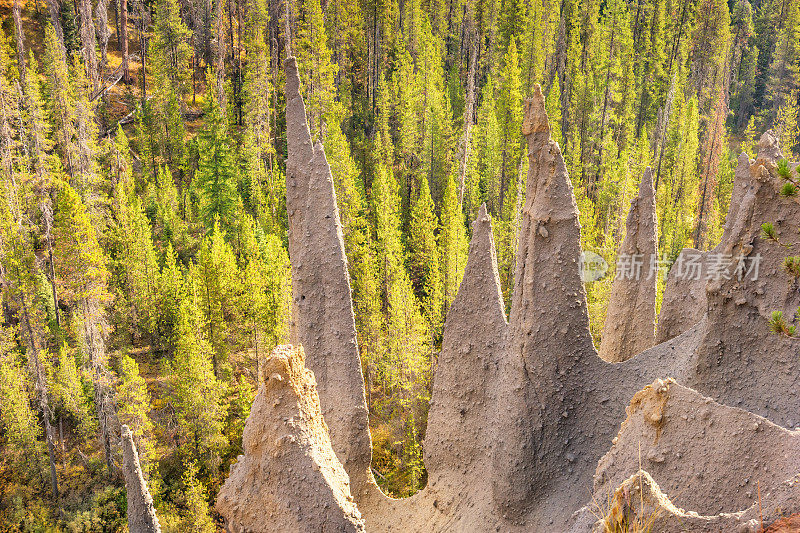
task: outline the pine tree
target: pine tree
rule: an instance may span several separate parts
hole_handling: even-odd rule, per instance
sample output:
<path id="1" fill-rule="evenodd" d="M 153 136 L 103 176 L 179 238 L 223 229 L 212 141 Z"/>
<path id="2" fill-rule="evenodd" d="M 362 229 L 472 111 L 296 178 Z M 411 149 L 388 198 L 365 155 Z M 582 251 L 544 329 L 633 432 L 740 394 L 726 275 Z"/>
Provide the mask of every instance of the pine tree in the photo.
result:
<path id="1" fill-rule="evenodd" d="M 778 110 L 776 121 L 776 126 L 781 148 L 785 156 L 791 160 L 795 160 L 798 153 L 797 146 L 800 139 L 800 125 L 798 122 L 798 92 L 796 91 L 790 94 L 786 101 Z"/>
<path id="2" fill-rule="evenodd" d="M 282 234 L 286 230 L 285 209 L 285 180 L 280 170 L 272 138 L 273 133 L 272 122 L 275 111 L 272 104 L 275 94 L 271 79 L 269 49 L 264 39 L 269 22 L 268 9 L 264 0 L 253 0 L 247 14 L 248 19 L 244 35 L 244 46 L 248 60 L 244 67 L 243 106 L 245 128 L 243 143 L 244 166 L 246 173 L 247 185 L 241 188 L 247 190 L 247 203 L 260 225 L 270 232 Z"/>
<path id="3" fill-rule="evenodd" d="M 135 360 L 125 353 L 119 361 L 119 370 L 120 382 L 117 388 L 117 411 L 120 423 L 128 426 L 132 432 L 143 468 L 150 479 L 149 483 L 151 494 L 154 490 L 154 481 L 153 476 L 157 471 L 157 457 L 155 453 L 153 432 L 154 426 L 149 416 L 151 405 L 150 397 L 144 378 L 140 375 L 139 368 Z"/>
<path id="4" fill-rule="evenodd" d="M 422 306 L 422 311 L 428 325 L 431 340 L 435 342 L 441 334 L 443 299 L 443 289 L 440 274 L 440 259 L 436 233 L 438 229 L 438 221 L 427 180 L 423 175 L 418 196 L 411 209 L 408 237 L 408 263 L 411 281 L 416 295 Z"/>
<path id="5" fill-rule="evenodd" d="M 206 123 L 198 138 L 198 150 L 200 157 L 195 178 L 195 186 L 200 194 L 200 216 L 207 228 L 213 228 L 215 217 L 219 217 L 221 226 L 226 229 L 234 227 L 234 217 L 239 199 L 236 184 L 236 166 L 232 151 L 231 141 L 228 134 L 226 122 L 214 93 L 211 90 L 206 107 Z"/>
<path id="6" fill-rule="evenodd" d="M 125 274 L 125 287 L 127 291 L 127 299 L 131 303 L 133 320 L 141 333 L 148 334 L 155 343 L 159 340 L 156 307 L 158 297 L 159 271 L 152 239 L 152 229 L 139 200 L 135 194 L 128 198 L 122 188 L 118 186 L 118 208 L 117 215 L 121 245 L 121 261 Z"/>
<path id="7" fill-rule="evenodd" d="M 800 86 L 800 5 L 796 2 L 788 2 L 786 6 L 785 19 L 779 32 L 774 54 L 770 68 L 770 75 L 767 87 L 767 95 L 772 105 L 770 116 L 776 116 L 780 108 L 786 105 L 792 95 Z"/>
<path id="8" fill-rule="evenodd" d="M 183 274 L 178 266 L 176 255 L 171 244 L 168 244 L 164 256 L 164 262 L 159 279 L 159 299 L 157 303 L 158 321 L 158 328 L 164 343 L 174 352 L 178 339 L 177 334 L 180 317 L 181 302 L 185 299 L 184 279 Z"/>
<path id="9" fill-rule="evenodd" d="M 4 353 L 0 360 L 0 404 L 4 407 L 0 413 L 0 421 L 4 430 L 8 450 L 11 454 L 13 463 L 19 466 L 30 478 L 40 480 L 44 474 L 42 463 L 45 453 L 42 445 L 39 439 L 42 434 L 42 430 L 34 413 L 31 408 L 29 399 L 26 391 L 30 386 L 26 381 L 25 372 L 15 360 L 14 354 Z"/>
<path id="10" fill-rule="evenodd" d="M 240 290 L 241 291 L 240 274 L 232 248 L 225 240 L 225 235 L 221 229 L 219 223 L 215 220 L 212 234 L 203 241 L 197 255 L 197 266 L 194 272 L 194 280 L 199 291 L 198 298 L 198 305 L 203 314 L 207 340 L 213 348 L 213 365 L 214 375 L 218 378 L 228 375 L 230 371 L 227 359 L 229 350 L 228 339 L 231 332 L 230 325 L 238 323 Z"/>
<path id="11" fill-rule="evenodd" d="M 303 81 L 302 92 L 306 106 L 309 127 L 315 139 L 325 140 L 326 130 L 334 125 L 328 126 L 325 119 L 325 112 L 332 107 L 336 94 L 334 80 L 338 71 L 338 67 L 331 59 L 331 51 L 329 47 L 320 0 L 307 0 L 302 3 L 303 11 L 303 22 L 296 43 L 297 54 L 300 77 Z"/>
<path id="12" fill-rule="evenodd" d="M 634 50 L 637 54 L 643 51 L 645 59 L 638 75 L 638 108 L 636 112 L 636 137 L 641 136 L 644 126 L 654 119 L 666 90 L 666 86 L 669 82 L 668 73 L 665 73 L 667 58 L 666 52 L 667 48 L 664 29 L 665 23 L 665 0 L 653 0 L 652 11 L 649 21 L 646 35 L 641 37 L 637 48 L 637 36 L 634 31 Z M 708 54 L 714 54 L 710 50 Z"/>
<path id="13" fill-rule="evenodd" d="M 54 260 L 57 284 L 64 303 L 74 306 L 75 312 L 81 319 L 82 332 L 81 345 L 90 363 L 94 385 L 95 402 L 100 432 L 108 469 L 112 470 L 110 425 L 115 417 L 111 400 L 110 379 L 108 375 L 105 341 L 105 326 L 104 305 L 111 299 L 107 289 L 107 281 L 110 274 L 106 267 L 106 258 L 98 242 L 96 232 L 85 206 L 77 192 L 67 183 L 61 182 L 59 186 L 54 221 Z"/>
<path id="14" fill-rule="evenodd" d="M 699 209 L 694 236 L 694 248 L 701 250 L 706 249 L 709 244 L 708 228 L 716 213 L 713 192 L 716 188 L 721 156 L 726 146 L 726 135 L 724 123 L 727 112 L 727 103 L 724 93 L 720 92 L 702 150 L 703 160 L 701 171 L 703 175 L 703 181 L 700 187 L 700 198 Z M 716 243 L 710 242 L 712 246 Z"/>
<path id="15" fill-rule="evenodd" d="M 526 14 L 527 8 L 525 0 L 501 0 L 500 17 L 498 23 L 498 38 L 497 42 L 498 52 L 498 56 L 508 53 L 512 39 L 518 40 L 525 30 L 526 24 Z"/>
<path id="16" fill-rule="evenodd" d="M 442 277 L 444 289 L 444 316 L 455 298 L 463 275 L 463 270 L 467 260 L 468 244 L 465 229 L 463 212 L 458 208 L 458 201 L 455 180 L 451 174 L 446 188 L 443 201 L 440 234 Z"/>
<path id="17" fill-rule="evenodd" d="M 149 64 L 154 71 L 154 76 L 157 80 L 156 84 L 161 90 L 172 87 L 180 100 L 188 94 L 191 75 L 189 68 L 191 52 L 188 41 L 192 33 L 186 26 L 181 16 L 180 4 L 175 0 L 158 0 L 156 4 L 153 28 L 153 36 L 149 50 L 150 54 Z"/>
<path id="18" fill-rule="evenodd" d="M 190 533 L 213 533 L 216 529 L 213 521 L 209 513 L 209 506 L 207 500 L 207 492 L 202 482 L 197 479 L 198 475 L 198 467 L 194 461 L 189 461 L 186 465 L 182 479 L 184 487 L 183 490 L 183 499 L 186 510 L 181 526 L 181 530 Z"/>
<path id="19" fill-rule="evenodd" d="M 395 151 L 394 157 L 397 162 L 397 178 L 404 185 L 401 193 L 405 195 L 417 181 L 418 165 L 417 161 L 422 158 L 419 152 L 419 146 L 422 136 L 419 112 L 420 100 L 423 96 L 422 91 L 414 71 L 414 64 L 411 54 L 401 40 L 398 51 L 397 66 L 393 74 L 391 86 L 391 111 L 389 108 L 388 95 L 381 93 L 384 111 L 387 115 L 391 112 L 392 118 L 386 117 L 387 127 L 390 120 L 397 124 L 394 147 Z"/>
<path id="20" fill-rule="evenodd" d="M 511 39 L 506 53 L 503 60 L 503 68 L 500 74 L 500 84 L 498 88 L 497 107 L 497 121 L 500 126 L 500 146 L 502 161 L 500 172 L 500 182 L 498 202 L 498 211 L 504 219 L 508 220 L 513 217 L 513 210 L 516 204 L 516 195 L 519 160 L 522 154 L 521 126 L 522 122 L 522 101 L 520 77 L 517 49 L 515 39 Z"/>
<path id="21" fill-rule="evenodd" d="M 421 146 L 416 150 L 422 157 L 420 173 L 427 176 L 433 197 L 438 200 L 442 198 L 447 178 L 452 169 L 453 137 L 452 110 L 445 84 L 444 66 L 441 59 L 444 44 L 436 37 L 430 33 L 430 26 L 426 21 L 422 27 L 422 50 L 420 55 L 419 86 L 423 89 L 418 101 L 420 108 L 419 114 L 421 118 Z M 410 206 L 413 196 L 410 192 L 420 184 L 415 181 L 409 184 L 404 196 L 405 206 Z"/>
<path id="22" fill-rule="evenodd" d="M 63 161 L 64 169 L 69 175 L 74 177 L 77 173 L 78 159 L 78 150 L 75 139 L 77 132 L 75 124 L 77 120 L 76 113 L 75 93 L 70 78 L 66 60 L 63 55 L 55 32 L 51 26 L 47 26 L 45 30 L 45 47 L 44 62 L 46 78 L 45 89 L 45 95 L 50 122 L 52 126 L 56 145 Z"/>
<path id="23" fill-rule="evenodd" d="M 243 284 L 241 303 L 242 313 L 255 355 L 257 371 L 259 360 L 268 356 L 272 349 L 284 339 L 287 333 L 288 317 L 291 296 L 290 267 L 288 256 L 281 242 L 276 236 L 269 234 L 264 235 L 259 228 L 254 228 L 253 220 L 246 216 L 244 224 L 246 228 L 243 233 L 244 265 L 241 273 Z"/>
<path id="24" fill-rule="evenodd" d="M 755 85 L 753 91 L 753 104 L 755 109 L 761 109 L 768 104 L 767 86 L 769 82 L 771 66 L 780 30 L 784 22 L 781 17 L 783 0 L 765 0 L 759 3 L 754 20 L 754 26 L 755 32 L 754 43 L 758 51 L 756 66 Z"/>
<path id="25" fill-rule="evenodd" d="M 473 136 L 473 148 L 474 156 L 471 160 L 471 165 L 469 183 L 470 194 L 466 203 L 469 207 L 467 211 L 473 218 L 476 214 L 480 204 L 486 202 L 491 212 L 497 215 L 501 209 L 498 203 L 499 189 L 499 184 L 502 162 L 500 146 L 501 133 L 496 111 L 497 105 L 494 95 L 493 81 L 488 79 L 481 92 L 480 103 L 477 114 L 476 130 Z"/>
<path id="26" fill-rule="evenodd" d="M 203 317 L 197 305 L 199 289 L 193 280 L 194 276 L 190 276 L 190 287 L 180 306 L 176 335 L 176 345 L 172 378 L 174 389 L 174 401 L 184 453 L 212 473 L 219 462 L 219 453 L 226 442 L 221 432 L 227 409 L 223 401 L 226 387 L 214 376 L 213 348 L 202 334 Z"/>
<path id="27" fill-rule="evenodd" d="M 757 52 L 752 39 L 754 31 L 752 6 L 748 0 L 737 0 L 731 13 L 732 37 L 731 62 L 729 75 L 732 104 L 731 108 L 736 110 L 737 120 L 737 127 L 741 127 L 744 120 L 743 115 L 747 110 L 741 110 L 742 103 L 749 107 L 754 83 L 755 71 L 755 63 L 753 59 L 753 52 Z"/>
<path id="28" fill-rule="evenodd" d="M 730 16 L 728 4 L 725 0 L 702 0 L 697 7 L 697 22 L 693 36 L 692 51 L 691 76 L 701 115 L 706 114 L 710 117 L 714 112 L 718 91 L 723 88 L 724 77 L 730 41 Z"/>
<path id="29" fill-rule="evenodd" d="M 399 388 L 400 398 L 408 400 L 417 393 L 416 387 L 424 387 L 428 375 L 429 361 L 426 356 L 429 348 L 426 341 L 424 322 L 419 312 L 419 305 L 414 295 L 412 286 L 405 267 L 405 260 L 400 227 L 400 200 L 395 179 L 380 165 L 372 188 L 372 207 L 375 219 L 377 266 L 383 314 L 381 327 L 382 333 L 380 353 L 381 360 L 377 370 L 385 386 Z"/>
<path id="30" fill-rule="evenodd" d="M 29 226 L 26 207 L 33 196 L 26 185 L 27 179 L 19 173 L 13 161 L 13 153 L 17 145 L 11 134 L 9 119 L 13 118 L 5 72 L 0 69 L 0 179 L 2 183 L 0 190 L 0 261 L 4 276 L 3 297 L 10 312 L 16 317 L 18 336 L 24 345 L 28 369 L 34 386 L 36 403 L 43 422 L 50 466 L 49 472 L 52 495 L 56 500 L 59 494 L 54 449 L 54 433 L 51 424 L 52 415 L 49 388 L 42 359 L 46 352 L 40 351 L 44 345 L 44 318 L 41 306 L 36 305 L 38 273 L 32 240 L 34 235 Z M 0 57 L 0 67 L 6 64 Z"/>
<path id="31" fill-rule="evenodd" d="M 175 172 L 184 164 L 184 139 L 186 134 L 182 112 L 185 106 L 184 100 L 188 93 L 191 75 L 189 68 L 191 53 L 188 40 L 192 34 L 182 20 L 179 3 L 175 0 L 159 0 L 156 4 L 152 43 L 150 47 L 149 64 L 153 72 L 154 100 L 150 103 L 159 118 L 153 125 L 158 132 L 159 149 L 164 161 Z"/>
<path id="32" fill-rule="evenodd" d="M 62 414 L 68 414 L 77 424 L 81 438 L 87 439 L 91 437 L 97 429 L 95 422 L 90 416 L 88 400 L 85 396 L 82 382 L 73 351 L 68 348 L 65 343 L 59 348 L 57 368 L 52 368 L 49 380 L 52 384 L 52 389 L 55 405 L 61 410 Z"/>

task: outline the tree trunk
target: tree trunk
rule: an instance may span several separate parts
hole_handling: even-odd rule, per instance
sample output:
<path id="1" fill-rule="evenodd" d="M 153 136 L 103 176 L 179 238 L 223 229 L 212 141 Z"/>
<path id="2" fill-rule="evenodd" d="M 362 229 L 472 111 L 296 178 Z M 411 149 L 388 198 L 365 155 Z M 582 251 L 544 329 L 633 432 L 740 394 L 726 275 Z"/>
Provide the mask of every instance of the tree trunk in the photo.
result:
<path id="1" fill-rule="evenodd" d="M 15 35 L 17 52 L 17 56 L 20 78 L 20 84 L 23 88 L 26 87 L 25 79 L 27 74 L 25 58 L 24 37 L 21 20 L 21 8 L 19 0 L 14 0 L 13 9 L 13 17 L 15 29 Z"/>
<path id="2" fill-rule="evenodd" d="M 131 82 L 130 78 L 128 53 L 128 4 L 127 0 L 119 0 L 119 32 L 118 37 L 121 57 L 122 79 L 123 83 L 127 84 Z"/>
<path id="3" fill-rule="evenodd" d="M 471 37 L 470 50 L 469 68 L 467 80 L 467 91 L 464 115 L 464 132 L 461 145 L 462 152 L 461 157 L 459 173 L 459 211 L 463 206 L 463 200 L 465 184 L 465 179 L 470 152 L 471 134 L 475 102 L 475 81 L 477 58 L 477 37 L 472 30 L 470 32 Z"/>
<path id="4" fill-rule="evenodd" d="M 80 18 L 80 32 L 82 44 L 82 53 L 88 79 L 92 82 L 92 88 L 97 89 L 99 84 L 98 69 L 95 47 L 95 28 L 92 16 L 91 0 L 80 0 L 79 6 Z"/>
<path id="5" fill-rule="evenodd" d="M 99 68 L 99 76 L 102 77 L 102 73 L 105 69 L 107 65 L 107 51 L 110 34 L 108 27 L 108 6 L 109 0 L 99 0 L 95 9 L 95 17 L 97 20 L 97 35 L 100 41 L 101 57 Z"/>
<path id="6" fill-rule="evenodd" d="M 58 482 L 55 461 L 54 434 L 50 419 L 52 415 L 49 404 L 49 396 L 46 382 L 44 378 L 38 351 L 38 344 L 32 326 L 24 293 L 19 298 L 20 305 L 23 315 L 23 319 L 28 335 L 27 343 L 29 354 L 29 366 L 33 378 L 45 429 L 45 436 L 47 442 L 51 488 L 55 501 L 59 498 Z"/>

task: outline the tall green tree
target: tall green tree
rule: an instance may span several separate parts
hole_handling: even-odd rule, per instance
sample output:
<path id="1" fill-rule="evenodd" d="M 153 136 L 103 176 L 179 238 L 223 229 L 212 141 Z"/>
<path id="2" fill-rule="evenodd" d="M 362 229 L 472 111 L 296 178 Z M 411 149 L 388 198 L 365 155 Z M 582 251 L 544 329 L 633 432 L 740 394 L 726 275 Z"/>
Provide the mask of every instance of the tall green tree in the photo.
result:
<path id="1" fill-rule="evenodd" d="M 199 289 L 194 281 L 194 276 L 190 276 L 190 287 L 181 304 L 176 334 L 176 346 L 172 377 L 174 389 L 173 398 L 184 452 L 192 461 L 196 461 L 208 473 L 214 472 L 219 463 L 221 450 L 225 444 L 225 439 L 222 433 L 223 424 L 227 410 L 224 400 L 226 385 L 215 378 L 212 360 L 214 356 L 213 347 L 204 336 L 203 317 L 198 305 L 199 299 Z"/>
<path id="2" fill-rule="evenodd" d="M 422 306 L 422 312 L 428 325 L 431 341 L 435 342 L 441 334 L 443 301 L 443 290 L 440 269 L 440 255 L 436 236 L 439 224 L 427 179 L 423 176 L 418 196 L 411 209 L 411 219 L 409 223 L 408 242 L 408 264 L 414 291 Z"/>
<path id="3" fill-rule="evenodd" d="M 497 94 L 497 119 L 500 129 L 500 141 L 499 145 L 502 161 L 500 169 L 500 177 L 498 203 L 498 213 L 507 221 L 513 217 L 513 210 L 516 204 L 516 195 L 519 159 L 522 155 L 522 138 L 521 134 L 522 116 L 522 100 L 519 62 L 516 43 L 516 39 L 511 39 L 504 57 Z"/>
<path id="4" fill-rule="evenodd" d="M 194 271 L 194 281 L 199 292 L 198 306 L 204 318 L 206 337 L 213 349 L 212 361 L 214 374 L 218 378 L 230 375 L 230 370 L 228 362 L 229 344 L 229 337 L 234 330 L 240 316 L 240 296 L 241 290 L 240 273 L 232 247 L 225 241 L 225 233 L 221 230 L 219 222 L 215 221 L 211 235 L 204 239 L 197 254 L 197 265 Z"/>
<path id="5" fill-rule="evenodd" d="M 200 217 L 208 229 L 212 228 L 216 217 L 219 217 L 221 227 L 227 229 L 235 227 L 234 220 L 239 200 L 236 175 L 237 171 L 231 140 L 228 133 L 227 122 L 212 90 L 208 95 L 205 124 L 198 138 L 198 146 L 199 160 L 194 185 L 198 190 L 200 198 Z"/>

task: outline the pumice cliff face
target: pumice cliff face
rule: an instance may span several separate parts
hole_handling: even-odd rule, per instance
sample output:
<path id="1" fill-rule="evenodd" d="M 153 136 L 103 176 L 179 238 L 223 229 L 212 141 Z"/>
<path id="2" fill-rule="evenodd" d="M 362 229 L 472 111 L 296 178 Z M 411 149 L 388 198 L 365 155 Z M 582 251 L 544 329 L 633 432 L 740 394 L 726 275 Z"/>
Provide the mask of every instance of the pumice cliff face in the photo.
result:
<path id="1" fill-rule="evenodd" d="M 781 427 L 800 410 L 798 342 L 768 334 L 765 317 L 773 309 L 796 309 L 800 303 L 780 275 L 781 250 L 769 250 L 757 237 L 761 221 L 800 220 L 797 204 L 780 201 L 772 171 L 779 151 L 768 133 L 756 162 L 741 157 L 734 193 L 742 198 L 736 213 L 729 216 L 721 250 L 749 257 L 761 253 L 763 278 L 755 281 L 731 279 L 704 282 L 692 313 L 695 323 L 675 325 L 675 336 L 620 363 L 603 361 L 592 344 L 584 288 L 579 273 L 580 227 L 571 182 L 558 144 L 552 140 L 540 87 L 526 103 L 523 127 L 530 163 L 521 222 L 511 312 L 507 322 L 499 287 L 490 215 L 482 208 L 475 223 L 463 281 L 447 317 L 433 388 L 424 452 L 429 484 L 410 499 L 395 500 L 381 494 L 370 473 L 370 437 L 342 237 L 332 177 L 321 145 L 311 145 L 294 58 L 287 61 L 287 202 L 294 296 L 293 341 L 305 348 L 305 359 L 276 352 L 272 359 L 317 389 L 291 378 L 261 389 L 245 428 L 245 451 L 222 490 L 217 507 L 233 531 L 295 531 L 271 525 L 295 523 L 301 510 L 324 531 L 419 532 L 590 532 L 596 521 L 587 502 L 637 487 L 669 517 L 661 531 L 672 531 L 684 517 L 703 517 L 701 532 L 751 526 L 756 483 L 774 505 L 798 506 L 800 485 L 791 481 L 800 471 L 800 433 Z M 645 325 L 641 349 L 653 343 L 649 288 L 629 287 L 644 311 L 628 315 Z M 635 249 L 650 247 L 649 212 L 653 193 L 643 178 L 637 216 L 646 241 Z M 274 522 L 243 526 L 242 509 L 257 508 L 268 504 Z M 737 450 L 746 448 L 764 476 L 757 477 Z M 281 430 L 296 439 L 287 445 L 276 436 L 288 416 L 295 424 Z M 287 391 L 277 408 L 266 401 L 277 390 Z M 614 341 L 622 354 L 632 340 L 625 335 Z M 628 311 L 634 298 L 620 298 L 619 309 Z M 310 415 L 318 391 L 319 415 Z M 278 413 L 286 401 L 295 414 Z M 786 230 L 782 238 L 798 240 Z"/>

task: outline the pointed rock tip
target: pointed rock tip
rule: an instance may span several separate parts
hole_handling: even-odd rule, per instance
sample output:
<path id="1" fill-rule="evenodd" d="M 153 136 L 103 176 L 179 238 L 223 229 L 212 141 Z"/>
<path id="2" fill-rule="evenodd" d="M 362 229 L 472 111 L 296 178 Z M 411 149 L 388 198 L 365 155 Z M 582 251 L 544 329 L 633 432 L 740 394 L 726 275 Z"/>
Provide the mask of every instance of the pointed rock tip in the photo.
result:
<path id="1" fill-rule="evenodd" d="M 299 95 L 299 86 L 300 84 L 299 75 L 296 58 L 293 56 L 289 56 L 284 60 L 284 64 L 286 79 L 286 86 L 285 90 L 287 99 L 296 95 Z"/>
<path id="2" fill-rule="evenodd" d="M 491 237 L 492 237 L 491 217 L 484 202 L 479 209 L 478 214 L 473 223 L 473 234 L 468 255 L 476 254 L 478 249 L 491 249 L 493 245 Z"/>
<path id="3" fill-rule="evenodd" d="M 488 212 L 485 202 L 480 205 L 478 214 L 475 220 L 475 224 L 476 228 L 479 223 L 484 223 L 491 222 L 491 217 Z"/>
<path id="4" fill-rule="evenodd" d="M 766 161 L 776 161 L 783 158 L 783 155 L 779 143 L 779 139 L 773 130 L 768 130 L 763 133 L 759 141 L 758 154 L 758 159 Z"/>
<path id="5" fill-rule="evenodd" d="M 652 169 L 648 166 L 644 170 L 640 184 L 639 191 L 639 197 L 645 198 L 654 195 L 653 184 Z"/>
<path id="6" fill-rule="evenodd" d="M 525 99 L 524 106 L 524 115 L 522 127 L 522 133 L 526 136 L 537 133 L 550 133 L 549 121 L 545 106 L 545 98 L 540 85 L 538 83 L 534 85 L 532 96 Z"/>

